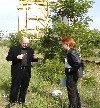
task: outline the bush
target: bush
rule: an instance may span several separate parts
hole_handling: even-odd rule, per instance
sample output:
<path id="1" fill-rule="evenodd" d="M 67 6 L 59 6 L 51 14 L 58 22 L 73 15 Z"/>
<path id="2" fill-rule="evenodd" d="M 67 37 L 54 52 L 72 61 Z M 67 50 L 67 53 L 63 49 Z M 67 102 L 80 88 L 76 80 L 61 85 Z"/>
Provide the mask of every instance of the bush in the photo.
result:
<path id="1" fill-rule="evenodd" d="M 64 75 L 64 66 L 63 62 L 60 62 L 58 58 L 57 60 L 56 56 L 55 58 L 51 60 L 47 59 L 45 62 L 45 64 L 42 63 L 42 61 L 40 65 L 37 69 L 37 70 L 40 76 L 41 76 L 45 83 L 50 83 L 51 84 L 56 83 L 54 84 L 59 83 L 60 79 L 59 81 L 59 78 Z"/>

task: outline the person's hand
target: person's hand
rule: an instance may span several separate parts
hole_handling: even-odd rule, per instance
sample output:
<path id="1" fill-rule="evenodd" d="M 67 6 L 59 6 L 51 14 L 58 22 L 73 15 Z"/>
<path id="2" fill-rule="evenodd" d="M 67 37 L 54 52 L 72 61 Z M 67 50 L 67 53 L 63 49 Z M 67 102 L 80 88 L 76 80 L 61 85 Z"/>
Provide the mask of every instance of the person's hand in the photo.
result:
<path id="1" fill-rule="evenodd" d="M 68 72 L 70 72 L 70 69 L 68 69 Z"/>
<path id="2" fill-rule="evenodd" d="M 33 58 L 36 59 L 39 57 L 35 54 L 33 54 Z"/>
<path id="3" fill-rule="evenodd" d="M 20 55 L 19 56 L 18 54 L 17 59 L 23 59 L 24 55 L 22 54 Z"/>

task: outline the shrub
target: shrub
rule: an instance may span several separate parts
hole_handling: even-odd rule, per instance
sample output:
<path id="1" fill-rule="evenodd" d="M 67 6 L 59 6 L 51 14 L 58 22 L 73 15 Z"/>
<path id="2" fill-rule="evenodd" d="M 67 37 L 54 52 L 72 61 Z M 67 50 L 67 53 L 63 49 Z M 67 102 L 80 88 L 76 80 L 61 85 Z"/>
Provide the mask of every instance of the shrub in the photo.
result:
<path id="1" fill-rule="evenodd" d="M 45 83 L 47 83 L 45 82 L 52 84 L 53 83 L 57 84 L 55 83 L 59 83 L 59 79 L 63 74 L 64 76 L 64 66 L 63 62 L 60 62 L 58 58 L 57 60 L 56 56 L 55 58 L 51 60 L 47 59 L 45 62 L 45 64 L 41 63 L 41 64 L 37 69 L 39 74 L 43 79 Z"/>

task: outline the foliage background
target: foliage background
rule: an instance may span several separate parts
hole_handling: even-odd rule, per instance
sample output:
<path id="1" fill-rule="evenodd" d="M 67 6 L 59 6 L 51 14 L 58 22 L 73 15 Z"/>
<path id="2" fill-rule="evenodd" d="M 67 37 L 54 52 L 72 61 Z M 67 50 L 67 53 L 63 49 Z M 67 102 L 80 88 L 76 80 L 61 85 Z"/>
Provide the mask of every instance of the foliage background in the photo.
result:
<path id="1" fill-rule="evenodd" d="M 85 69 L 84 72 L 84 77 L 78 81 L 78 87 L 81 99 L 82 104 L 84 104 L 88 106 L 88 108 L 100 108 L 100 72 L 99 73 L 100 67 L 100 48 L 99 50 L 100 44 L 100 31 L 93 29 L 95 30 L 89 30 L 88 27 L 89 27 L 88 22 L 92 20 L 85 14 L 89 11 L 87 10 L 92 7 L 93 0 L 80 0 L 77 2 L 74 0 L 59 0 L 59 2 L 63 5 L 58 5 L 52 6 L 53 11 L 55 14 L 54 16 L 50 15 L 50 17 L 53 23 L 53 27 L 49 27 L 44 29 L 42 32 L 44 33 L 44 37 L 41 37 L 40 40 L 33 40 L 34 35 L 30 34 L 24 34 L 20 32 L 16 34 L 11 34 L 11 35 L 10 39 L 5 41 L 1 40 L 0 43 L 0 49 L 1 53 L 0 58 L 0 94 L 0 107 L 4 107 L 8 103 L 10 87 L 10 79 L 11 81 L 10 72 L 10 68 L 11 62 L 7 62 L 5 59 L 9 50 L 9 47 L 16 45 L 18 45 L 20 40 L 23 36 L 27 36 L 30 40 L 30 47 L 34 48 L 39 57 L 39 62 L 37 63 L 32 63 L 33 67 L 32 68 L 32 76 L 29 87 L 27 93 L 26 101 L 29 107 L 30 108 L 41 108 L 41 107 L 46 108 L 66 108 L 68 105 L 67 91 L 66 88 L 62 88 L 60 82 L 60 78 L 65 76 L 64 71 L 64 59 L 66 55 L 66 51 L 63 50 L 60 41 L 63 37 L 69 36 L 73 38 L 75 41 L 75 48 L 79 54 L 82 60 L 84 60 Z M 62 91 L 63 95 L 60 97 L 52 97 L 51 93 L 53 92 L 51 91 L 58 89 Z M 71 22 L 67 25 L 65 24 L 61 21 L 59 16 L 67 16 Z M 17 107 L 21 107 L 18 104 Z"/>

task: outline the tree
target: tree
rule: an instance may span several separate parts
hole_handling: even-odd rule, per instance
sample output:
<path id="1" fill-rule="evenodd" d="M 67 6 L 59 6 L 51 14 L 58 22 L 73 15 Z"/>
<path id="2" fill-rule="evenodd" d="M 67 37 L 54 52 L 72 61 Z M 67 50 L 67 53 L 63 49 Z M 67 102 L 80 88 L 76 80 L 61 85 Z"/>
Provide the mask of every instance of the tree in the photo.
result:
<path id="1" fill-rule="evenodd" d="M 64 57 L 65 52 L 62 49 L 60 43 L 61 38 L 68 36 L 74 38 L 75 42 L 75 46 L 77 51 L 78 51 L 82 58 L 87 58 L 91 56 L 94 56 L 95 54 L 93 50 L 95 47 L 96 49 L 95 43 L 95 39 L 97 43 L 98 42 L 98 38 L 96 38 L 96 35 L 100 35 L 96 32 L 88 29 L 89 25 L 89 21 L 91 21 L 91 19 L 87 16 L 86 15 L 88 11 L 88 9 L 92 7 L 92 5 L 93 1 L 89 0 L 77 0 L 79 1 L 71 0 L 59 0 L 60 5 L 56 5 L 52 6 L 53 12 L 56 13 L 52 16 L 51 14 L 51 16 L 53 23 L 53 28 L 49 28 L 51 27 L 45 29 L 44 36 L 41 40 L 40 43 L 41 47 L 40 50 L 43 54 L 45 59 L 53 59 L 55 55 L 59 55 L 59 57 Z M 63 24 L 65 23 L 60 20 L 60 17 L 64 17 L 65 15 L 71 22 L 71 24 L 69 25 Z"/>
<path id="2" fill-rule="evenodd" d="M 87 16 L 86 15 L 88 11 L 88 9 L 92 7 L 93 1 L 91 0 L 77 0 L 79 1 L 75 0 L 58 0 L 58 1 L 60 5 L 55 5 L 52 7 L 54 14 L 55 12 L 54 19 L 57 18 L 55 19 L 60 19 L 62 16 L 62 18 L 66 16 L 68 18 L 69 22 L 71 22 L 72 25 L 79 21 L 85 20 L 89 21 L 87 20 L 92 20 Z"/>

